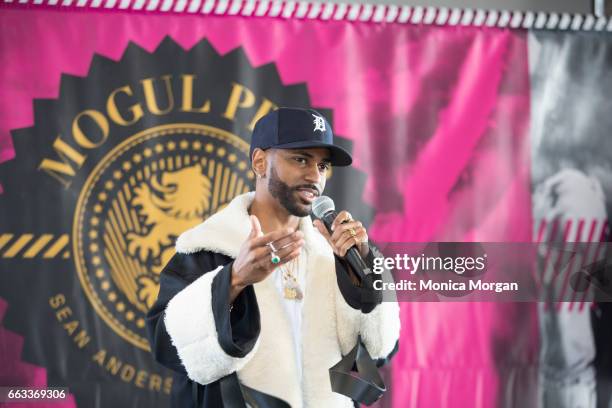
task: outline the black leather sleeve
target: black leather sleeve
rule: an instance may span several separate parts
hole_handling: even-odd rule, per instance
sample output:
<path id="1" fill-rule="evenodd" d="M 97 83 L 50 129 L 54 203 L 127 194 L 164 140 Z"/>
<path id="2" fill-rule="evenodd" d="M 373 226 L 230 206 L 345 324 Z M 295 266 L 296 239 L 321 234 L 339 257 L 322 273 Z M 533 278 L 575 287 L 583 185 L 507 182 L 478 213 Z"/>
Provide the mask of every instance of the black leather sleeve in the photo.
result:
<path id="1" fill-rule="evenodd" d="M 226 353 L 234 357 L 243 357 L 252 350 L 260 331 L 260 315 L 253 286 L 245 288 L 235 300 L 233 309 L 230 313 L 229 300 L 229 290 L 232 258 L 220 254 L 204 251 L 191 254 L 176 254 L 165 267 L 160 275 L 160 289 L 158 297 L 155 303 L 146 315 L 146 329 L 152 352 L 157 362 L 179 373 L 186 374 L 177 352 L 165 327 L 164 318 L 165 309 L 172 298 L 178 293 L 202 275 L 216 269 L 221 265 L 225 265 L 213 281 L 212 306 L 219 343 Z"/>
<path id="2" fill-rule="evenodd" d="M 246 287 L 235 300 L 230 313 L 229 294 L 230 290 L 232 262 L 224 267 L 213 280 L 212 289 L 212 306 L 220 344 L 223 350 L 229 355 L 242 358 L 252 350 L 259 335 L 261 327 L 259 310 L 253 286 Z"/>
<path id="3" fill-rule="evenodd" d="M 349 271 L 350 267 L 345 260 L 335 255 L 336 267 L 336 274 L 338 287 L 344 299 L 351 308 L 360 310 L 364 313 L 370 313 L 376 306 L 382 302 L 382 292 L 374 289 L 374 282 L 381 279 L 380 275 L 376 274 L 371 274 L 367 275 L 365 280 L 359 282 L 359 285 L 355 285 L 351 280 Z M 374 258 L 380 254 L 379 250 L 371 244 L 369 244 L 370 250 L 364 261 L 372 270 L 373 266 Z"/>

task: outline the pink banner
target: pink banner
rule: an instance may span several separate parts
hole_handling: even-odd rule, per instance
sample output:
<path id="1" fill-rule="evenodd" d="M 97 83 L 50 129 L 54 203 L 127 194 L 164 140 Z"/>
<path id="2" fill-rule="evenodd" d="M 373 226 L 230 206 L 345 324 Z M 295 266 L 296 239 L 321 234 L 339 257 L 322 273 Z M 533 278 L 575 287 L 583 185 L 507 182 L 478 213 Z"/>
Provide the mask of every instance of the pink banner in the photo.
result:
<path id="1" fill-rule="evenodd" d="M 361 199 L 375 212 L 369 229 L 371 240 L 382 242 L 470 241 L 531 241 L 530 169 L 528 136 L 530 107 L 526 33 L 507 29 L 266 18 L 146 14 L 122 12 L 65 11 L 0 8 L 0 79 L 0 161 L 14 159 L 10 131 L 35 125 L 34 99 L 58 99 L 62 75 L 87 76 L 95 54 L 118 62 L 131 41 L 151 54 L 167 35 L 187 51 L 205 38 L 221 56 L 241 47 L 254 68 L 272 63 L 284 85 L 306 84 L 311 105 L 331 110 L 335 133 L 353 142 L 354 166 L 367 176 Z M 538 340 L 535 307 L 529 304 L 457 303 L 403 303 L 401 308 L 402 328 L 399 352 L 392 361 L 391 398 L 395 407 L 465 407 L 526 406 L 533 401 Z"/>

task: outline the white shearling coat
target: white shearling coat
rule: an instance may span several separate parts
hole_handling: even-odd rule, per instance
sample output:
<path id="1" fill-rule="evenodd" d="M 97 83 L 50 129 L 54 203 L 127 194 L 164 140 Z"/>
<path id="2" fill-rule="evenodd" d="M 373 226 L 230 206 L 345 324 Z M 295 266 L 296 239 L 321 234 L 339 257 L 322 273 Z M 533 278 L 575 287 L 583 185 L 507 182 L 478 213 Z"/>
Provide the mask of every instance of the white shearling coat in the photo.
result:
<path id="1" fill-rule="evenodd" d="M 307 253 L 306 292 L 303 302 L 302 353 L 303 378 L 300 382 L 290 324 L 272 279 L 268 278 L 244 290 L 235 301 L 231 314 L 227 302 L 231 265 L 250 231 L 248 208 L 255 194 L 247 193 L 235 198 L 224 208 L 199 225 L 181 234 L 176 243 L 177 253 L 161 274 L 160 296 L 147 316 L 147 327 L 154 355 L 159 362 L 176 371 L 172 398 L 174 406 L 196 406 L 192 396 L 193 382 L 200 384 L 203 398 L 200 406 L 221 406 L 218 379 L 236 371 L 241 384 L 284 400 L 294 408 L 311 407 L 353 407 L 353 402 L 345 396 L 332 392 L 328 370 L 355 346 L 359 333 L 373 358 L 385 358 L 393 351 L 399 336 L 399 309 L 396 302 L 382 302 L 367 313 L 349 304 L 346 294 L 340 290 L 340 280 L 349 278 L 326 240 L 314 227 L 309 216 L 301 219 L 299 229 L 303 231 Z"/>

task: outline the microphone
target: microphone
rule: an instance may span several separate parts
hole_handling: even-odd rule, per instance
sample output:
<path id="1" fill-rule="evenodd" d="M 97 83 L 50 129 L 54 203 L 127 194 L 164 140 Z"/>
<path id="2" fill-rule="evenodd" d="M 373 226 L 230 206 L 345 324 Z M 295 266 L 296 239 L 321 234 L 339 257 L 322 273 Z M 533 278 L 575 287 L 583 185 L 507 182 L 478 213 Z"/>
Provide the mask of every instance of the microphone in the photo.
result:
<path id="1" fill-rule="evenodd" d="M 322 221 L 328 230 L 332 235 L 331 227 L 338 214 L 335 210 L 335 205 L 332 199 L 326 196 L 318 196 L 313 202 L 311 211 L 314 216 Z M 362 281 L 365 279 L 366 275 L 372 273 L 371 269 L 367 265 L 361 256 L 357 247 L 355 246 L 351 246 L 345 255 L 344 258 L 349 264 L 355 273 L 359 276 Z"/>

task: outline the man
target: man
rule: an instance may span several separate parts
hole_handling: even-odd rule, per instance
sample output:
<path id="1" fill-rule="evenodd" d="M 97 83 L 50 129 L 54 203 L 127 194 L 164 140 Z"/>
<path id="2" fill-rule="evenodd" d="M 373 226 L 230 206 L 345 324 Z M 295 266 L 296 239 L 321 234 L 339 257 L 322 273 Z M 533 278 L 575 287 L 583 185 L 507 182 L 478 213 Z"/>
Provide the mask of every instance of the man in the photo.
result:
<path id="1" fill-rule="evenodd" d="M 161 273 L 159 298 L 147 316 L 147 327 L 154 355 L 160 363 L 176 371 L 172 393 L 172 405 L 176 407 L 219 407 L 233 405 L 229 400 L 244 392 L 258 400 L 258 406 L 325 407 L 353 407 L 353 402 L 344 395 L 332 392 L 328 370 L 356 345 L 359 334 L 373 359 L 386 359 L 395 348 L 399 335 L 399 308 L 396 302 L 369 303 L 372 287 L 359 279 L 342 258 L 350 247 L 357 246 L 363 258 L 371 265 L 374 256 L 364 227 L 344 210 L 335 219 L 331 236 L 319 220 L 313 223 L 309 217 L 313 200 L 323 192 L 330 165 L 346 166 L 352 163 L 351 155 L 334 144 L 330 124 L 315 110 L 281 108 L 259 119 L 254 129 L 251 145 L 252 170 L 256 173 L 255 192 L 236 197 L 227 207 L 179 237 L 176 244 L 177 253 Z"/>

